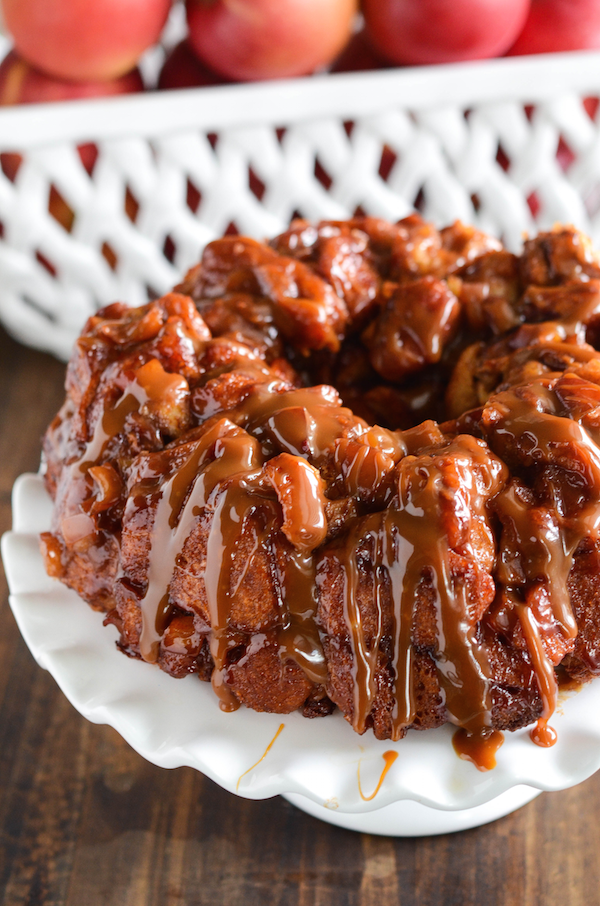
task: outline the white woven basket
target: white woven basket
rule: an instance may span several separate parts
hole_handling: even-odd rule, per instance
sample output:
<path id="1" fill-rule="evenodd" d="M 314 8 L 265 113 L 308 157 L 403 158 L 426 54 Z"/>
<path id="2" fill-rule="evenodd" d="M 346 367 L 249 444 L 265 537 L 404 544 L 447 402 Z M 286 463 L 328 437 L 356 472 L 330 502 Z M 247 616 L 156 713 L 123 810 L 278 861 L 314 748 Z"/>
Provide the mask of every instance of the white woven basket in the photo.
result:
<path id="1" fill-rule="evenodd" d="M 19 152 L 23 159 L 14 182 L 0 171 L 0 319 L 17 338 L 65 358 L 85 318 L 101 305 L 118 299 L 136 305 L 169 289 L 197 259 L 205 242 L 229 229 L 263 238 L 281 231 L 296 212 L 311 219 L 349 217 L 356 209 L 395 220 L 416 206 L 438 225 L 460 218 L 502 237 L 509 247 L 517 249 L 523 234 L 562 221 L 575 223 L 600 241 L 600 117 L 586 98 L 600 96 L 600 54 L 581 52 L 448 66 L 323 76 L 283 82 L 195 89 L 100 100 L 0 110 L 0 152 Z M 50 200 L 52 186 L 75 216 L 70 231 L 60 224 Z M 77 144 L 95 142 L 99 154 L 90 176 L 80 161 Z"/>

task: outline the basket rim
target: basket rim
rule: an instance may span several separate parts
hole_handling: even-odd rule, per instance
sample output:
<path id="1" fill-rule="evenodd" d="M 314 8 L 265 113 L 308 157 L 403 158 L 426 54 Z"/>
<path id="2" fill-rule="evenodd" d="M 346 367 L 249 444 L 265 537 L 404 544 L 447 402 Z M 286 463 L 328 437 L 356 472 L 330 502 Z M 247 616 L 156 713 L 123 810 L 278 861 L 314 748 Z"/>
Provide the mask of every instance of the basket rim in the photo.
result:
<path id="1" fill-rule="evenodd" d="M 505 58 L 433 66 L 413 67 L 361 72 L 326 74 L 294 79 L 185 89 L 108 98 L 16 106 L 0 110 L 0 151 L 25 151 L 65 141 L 81 142 L 132 137 L 157 138 L 196 128 L 212 131 L 260 124 L 284 125 L 336 115 L 343 119 L 374 115 L 398 106 L 414 110 L 434 109 L 449 103 L 458 106 L 517 99 L 527 103 L 541 102 L 569 92 L 592 93 L 600 91 L 600 51 L 572 51 L 564 53 Z"/>

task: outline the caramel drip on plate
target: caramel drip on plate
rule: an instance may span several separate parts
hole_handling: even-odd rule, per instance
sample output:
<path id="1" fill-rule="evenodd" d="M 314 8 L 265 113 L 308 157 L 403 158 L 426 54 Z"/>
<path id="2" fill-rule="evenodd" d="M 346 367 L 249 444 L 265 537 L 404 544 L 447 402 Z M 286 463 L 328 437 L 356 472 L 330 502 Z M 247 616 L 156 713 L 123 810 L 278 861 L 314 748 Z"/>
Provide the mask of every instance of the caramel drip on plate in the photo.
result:
<path id="1" fill-rule="evenodd" d="M 453 746 L 459 757 L 472 763 L 478 770 L 484 772 L 496 768 L 496 753 L 504 741 L 504 734 L 496 729 L 486 734 L 480 733 L 471 733 L 463 728 L 459 728 L 453 735 Z"/>
<path id="2" fill-rule="evenodd" d="M 239 776 L 236 786 L 236 791 L 237 791 L 243 778 L 252 771 L 265 759 L 279 736 L 285 727 L 285 723 L 281 723 L 272 740 L 270 741 L 261 757 L 253 765 Z"/>
<path id="3" fill-rule="evenodd" d="M 364 795 L 362 790 L 360 776 L 360 760 L 357 769 L 357 776 L 359 793 L 363 801 L 372 801 L 376 796 L 380 790 L 388 773 L 398 757 L 398 752 L 389 750 L 382 754 L 385 764 L 376 787 L 373 793 L 367 796 Z"/>

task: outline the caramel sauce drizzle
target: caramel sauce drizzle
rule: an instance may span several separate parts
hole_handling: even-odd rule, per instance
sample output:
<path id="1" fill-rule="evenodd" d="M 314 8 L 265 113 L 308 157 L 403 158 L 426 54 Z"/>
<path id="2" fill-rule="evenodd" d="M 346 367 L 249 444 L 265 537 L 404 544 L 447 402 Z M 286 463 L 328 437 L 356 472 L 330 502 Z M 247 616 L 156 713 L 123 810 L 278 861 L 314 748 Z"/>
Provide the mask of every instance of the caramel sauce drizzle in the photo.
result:
<path id="1" fill-rule="evenodd" d="M 477 638 L 474 625 L 468 620 L 468 607 L 464 583 L 453 579 L 450 569 L 449 557 L 450 549 L 444 519 L 444 510 L 450 501 L 458 502 L 461 494 L 465 494 L 464 509 L 475 515 L 482 505 L 482 500 L 471 474 L 474 456 L 485 456 L 471 438 L 460 437 L 450 443 L 445 455 L 451 457 L 462 479 L 461 489 L 448 486 L 434 456 L 426 466 L 419 460 L 405 460 L 407 469 L 402 474 L 398 531 L 403 539 L 408 539 L 413 548 L 403 578 L 403 598 L 416 600 L 420 581 L 429 573 L 433 586 L 437 620 L 437 641 L 436 664 L 447 711 L 453 721 L 472 730 L 487 728 L 491 721 L 491 704 L 489 684 L 489 667 L 485 653 Z M 395 666 L 399 652 L 395 652 Z"/>
<path id="2" fill-rule="evenodd" d="M 243 402 L 206 430 L 173 474 L 158 476 L 152 491 L 156 508 L 148 557 L 148 586 L 140 602 L 142 617 L 140 652 L 147 661 L 157 660 L 161 637 L 171 617 L 170 583 L 185 542 L 205 510 L 211 511 L 204 578 L 210 619 L 210 649 L 214 661 L 213 686 L 225 711 L 239 706 L 227 684 L 227 655 L 240 639 L 228 625 L 240 578 L 232 580 L 238 538 L 252 524 L 255 551 L 275 533 L 283 532 L 290 546 L 276 576 L 282 616 L 278 637 L 282 658 L 297 661 L 313 683 L 326 684 L 327 670 L 315 617 L 317 606 L 315 551 L 325 540 L 324 501 L 317 468 L 336 450 L 347 457 L 342 475 L 351 496 L 377 489 L 393 472 L 395 484 L 384 510 L 354 519 L 343 552 L 336 554 L 343 576 L 343 607 L 353 661 L 354 730 L 365 731 L 377 692 L 380 651 L 386 620 L 386 600 L 391 596 L 393 692 L 392 739 L 398 740 L 415 719 L 413 622 L 419 594 L 425 586 L 433 600 L 436 618 L 436 669 L 448 718 L 463 729 L 456 746 L 480 767 L 500 743 L 492 731 L 491 669 L 469 612 L 468 588 L 451 569 L 452 551 L 473 561 L 478 553 L 468 547 L 475 523 L 487 528 L 492 505 L 503 525 L 495 575 L 506 601 L 519 620 L 542 701 L 542 715 L 531 737 L 540 745 L 551 745 L 556 735 L 547 723 L 556 705 L 557 688 L 553 665 L 543 640 L 547 630 L 572 639 L 578 633 L 566 584 L 578 543 L 587 536 L 599 537 L 600 517 L 596 488 L 600 486 L 600 451 L 581 421 L 566 413 L 552 377 L 528 384 L 525 397 L 514 388 L 492 396 L 480 427 L 492 450 L 514 445 L 527 452 L 524 467 L 555 462 L 557 447 L 576 450 L 585 494 L 556 508 L 529 505 L 519 494 L 517 482 L 507 483 L 507 470 L 484 443 L 467 434 L 445 439 L 432 422 L 403 433 L 370 428 L 341 406 L 330 387 L 284 390 L 278 381 L 262 382 Z M 88 475 L 107 454 L 111 440 L 124 430 L 128 416 L 146 406 L 180 400 L 188 391 L 186 379 L 166 373 L 154 358 L 141 367 L 116 403 L 107 405 L 81 457 L 69 469 L 88 484 Z M 63 534 L 75 540 L 93 533 L 96 525 L 80 499 L 63 522 Z M 529 599 L 541 582 L 550 605 L 553 626 L 548 630 Z M 460 515 L 464 539 L 450 540 L 445 514 Z M 361 600 L 374 605 L 376 628 L 365 633 Z M 367 441 L 381 436 L 386 443 L 375 453 Z M 368 553 L 372 564 L 366 575 L 358 561 Z M 558 479 L 549 479 L 559 498 L 564 490 Z M 148 506 L 140 492 L 136 505 Z M 345 439 L 349 425 L 355 440 Z"/>
<path id="3" fill-rule="evenodd" d="M 410 725 L 414 719 L 416 711 L 416 703 L 413 684 L 413 671 L 414 649 L 412 643 L 412 634 L 416 594 L 413 598 L 411 587 L 404 582 L 402 564 L 410 562 L 409 558 L 414 557 L 414 546 L 409 554 L 410 542 L 400 534 L 400 528 L 396 524 L 391 527 L 387 539 L 386 563 L 391 583 L 393 601 L 400 603 L 394 607 L 393 618 L 394 658 L 393 664 L 395 673 L 394 696 L 394 709 L 392 715 L 393 739 L 399 738 L 404 728 Z"/>
<path id="4" fill-rule="evenodd" d="M 528 510 L 509 486 L 502 491 L 507 472 L 480 442 L 466 434 L 441 445 L 435 437 L 433 454 L 402 455 L 412 442 L 403 443 L 399 432 L 395 455 L 400 458 L 397 495 L 386 509 L 355 521 L 340 559 L 344 584 L 343 607 L 352 651 L 354 701 L 353 728 L 365 731 L 377 691 L 378 652 L 384 633 L 384 589 L 387 582 L 393 602 L 393 686 L 392 739 L 399 739 L 415 717 L 413 622 L 420 586 L 426 582 L 433 596 L 437 622 L 436 668 L 449 719 L 466 731 L 470 750 L 491 751 L 497 738 L 492 734 L 490 668 L 469 611 L 466 586 L 452 575 L 444 511 L 458 506 L 465 521 L 486 520 L 488 501 L 497 496 L 497 508 L 505 522 L 510 521 L 525 564 L 519 588 L 505 576 L 507 592 L 521 621 L 544 707 L 534 738 L 541 742 L 552 737 L 547 723 L 556 703 L 554 675 L 530 607 L 520 608 L 525 589 L 541 576 L 551 591 L 554 618 L 569 637 L 576 632 L 565 582 L 581 532 L 572 530 L 569 545 L 558 531 L 532 534 Z M 252 515 L 261 510 L 266 524 L 255 546 L 282 528 L 292 543 L 278 576 L 283 619 L 278 638 L 282 657 L 297 661 L 313 683 L 326 684 L 327 672 L 316 622 L 316 562 L 313 551 L 324 539 L 319 489 L 307 472 L 335 448 L 349 417 L 328 394 L 328 388 L 287 391 L 266 383 L 217 425 L 228 425 L 206 461 L 214 428 L 209 431 L 184 465 L 163 486 L 157 510 L 150 561 L 148 590 L 142 601 L 143 626 L 141 649 L 144 658 L 154 660 L 169 611 L 169 583 L 179 554 L 202 509 L 213 508 L 204 578 L 210 614 L 210 648 L 215 664 L 212 682 L 225 710 L 238 706 L 226 683 L 227 653 L 238 641 L 228 627 L 235 591 L 231 579 L 237 541 Z M 548 454 L 560 426 L 571 443 L 586 443 L 586 432 L 575 421 L 541 411 L 539 401 L 533 406 L 507 394 L 497 397 L 504 416 L 501 432 L 519 437 L 527 430 L 535 437 L 531 456 Z M 374 482 L 381 482 L 394 464 L 384 453 L 376 461 L 354 448 L 351 452 L 346 482 L 360 490 L 371 469 Z M 376 629 L 365 634 L 360 601 L 365 593 L 375 607 Z M 368 590 L 357 558 L 366 545 L 373 561 Z M 460 480 L 448 487 L 441 464 L 450 461 Z M 590 471 L 600 470 L 593 445 L 587 444 Z M 552 403 L 552 394 L 543 387 L 544 406 Z M 283 502 L 283 524 L 273 489 Z M 269 483 L 265 461 L 272 463 Z"/>
<path id="5" fill-rule="evenodd" d="M 215 666 L 211 678 L 213 688 L 220 698 L 222 710 L 232 710 L 238 707 L 236 699 L 227 687 L 225 674 L 227 654 L 231 646 L 231 634 L 229 626 L 229 616 L 235 595 L 235 589 L 232 585 L 231 576 L 239 533 L 243 531 L 247 520 L 256 510 L 251 491 L 258 489 L 256 482 L 259 476 L 255 473 L 242 473 L 240 477 L 230 483 L 218 493 L 218 497 L 208 539 L 206 558 L 205 584 L 209 607 L 211 629 L 209 643 Z"/>
<path id="6" fill-rule="evenodd" d="M 458 756 L 462 759 L 471 762 L 480 771 L 485 772 L 496 768 L 496 753 L 504 741 L 504 735 L 501 731 L 493 730 L 486 734 L 478 733 L 471 733 L 463 728 L 459 728 L 453 735 L 453 746 Z"/>
<path id="7" fill-rule="evenodd" d="M 96 535 L 96 523 L 92 517 L 94 501 L 90 499 L 92 484 L 87 478 L 93 475 L 92 471 L 106 456 L 111 441 L 123 431 L 129 415 L 140 411 L 144 406 L 167 402 L 175 405 L 188 391 L 187 381 L 183 377 L 165 372 L 158 359 L 151 359 L 137 370 L 134 377 L 114 404 L 108 403 L 95 424 L 93 433 L 82 454 L 69 468 L 69 478 L 74 490 L 69 494 L 69 504 L 65 509 L 66 514 L 62 519 L 61 530 L 66 540 L 71 543 Z"/>
<path id="8" fill-rule="evenodd" d="M 275 447 L 289 451 L 289 460 L 308 456 L 320 462 L 350 420 L 357 421 L 347 409 L 340 412 L 337 397 L 330 387 L 282 392 L 277 382 L 260 386 L 256 394 L 206 432 L 174 474 L 133 494 L 136 507 L 148 507 L 153 494 L 157 499 L 148 560 L 148 584 L 140 603 L 142 621 L 140 652 L 145 661 L 157 661 L 160 641 L 173 611 L 169 599 L 170 581 L 187 538 L 205 507 L 213 509 L 204 578 L 211 624 L 210 648 L 215 664 L 211 681 L 224 710 L 239 707 L 225 680 L 227 653 L 239 641 L 228 628 L 230 611 L 236 591 L 231 578 L 238 538 L 252 515 L 260 511 L 267 522 L 261 536 L 256 538 L 255 550 L 282 525 L 274 490 L 263 474 L 264 461 Z M 311 681 L 323 685 L 328 677 L 316 620 L 315 562 L 311 551 L 324 540 L 326 529 L 322 503 L 315 505 L 316 485 L 306 480 L 293 483 L 293 504 L 287 517 L 295 542 L 278 577 L 283 619 L 279 637 L 282 658 L 291 658 L 301 665 Z M 139 368 L 115 404 L 107 404 L 83 453 L 70 469 L 84 478 L 106 457 L 111 440 L 123 431 L 128 416 L 153 403 L 176 403 L 188 389 L 186 379 L 165 372 L 158 360 L 153 359 Z M 65 536 L 71 521 L 71 538 L 95 534 L 96 524 L 83 510 L 83 502 L 78 496 L 76 511 L 62 522 Z M 241 426 L 253 427 L 260 436 L 259 425 L 264 427 L 260 443 Z M 297 474 L 310 468 L 304 459 L 291 464 Z"/>
<path id="9" fill-rule="evenodd" d="M 126 419 L 128 415 L 139 411 L 146 403 L 166 403 L 175 404 L 189 391 L 187 382 L 184 377 L 166 372 L 157 359 L 151 359 L 137 370 L 134 377 L 115 404 L 106 406 L 101 417 L 96 423 L 93 435 L 77 465 L 81 472 L 86 472 L 91 465 L 95 465 L 102 458 L 110 441 L 124 429 Z"/>
<path id="10" fill-rule="evenodd" d="M 328 386 L 285 391 L 273 384 L 263 383 L 236 409 L 227 413 L 229 417 L 259 439 L 265 457 L 272 456 L 274 452 L 284 451 L 277 459 L 287 454 L 320 464 L 342 434 L 347 423 L 357 424 L 366 429 L 365 423 L 355 418 L 348 409 L 340 409 L 336 393 Z M 285 566 L 278 577 L 284 621 L 278 635 L 282 659 L 290 658 L 300 665 L 310 681 L 323 686 L 327 680 L 327 669 L 315 616 L 317 607 L 316 590 L 316 561 L 311 551 L 324 540 L 326 526 L 322 522 L 322 508 L 318 500 L 320 488 L 299 479 L 298 473 L 306 470 L 305 463 L 297 463 L 293 490 L 298 496 L 289 514 L 296 525 L 294 543 L 286 558 Z M 313 536 L 306 540 L 307 525 L 313 528 L 307 533 Z"/>
<path id="11" fill-rule="evenodd" d="M 600 515 L 598 492 L 600 477 L 600 453 L 594 440 L 578 419 L 566 412 L 559 395 L 561 380 L 554 375 L 553 387 L 549 379 L 529 383 L 524 399 L 513 389 L 497 394 L 492 405 L 491 446 L 497 437 L 504 443 L 526 445 L 525 464 L 553 464 L 562 449 L 576 459 L 586 494 L 567 499 L 563 495 L 567 481 L 550 477 L 548 483 L 560 505 L 551 508 L 531 507 L 518 495 L 515 482 L 498 496 L 496 507 L 505 528 L 501 538 L 498 578 L 504 583 L 506 599 L 518 616 L 542 702 L 542 714 L 531 734 L 534 743 L 545 747 L 553 745 L 557 735 L 548 723 L 557 703 L 558 687 L 554 667 L 543 641 L 544 633 L 560 633 L 567 641 L 577 636 L 577 626 L 571 607 L 567 583 L 575 552 L 582 539 L 589 537 L 598 538 Z M 552 626 L 543 625 L 528 598 L 540 584 L 551 607 Z M 492 422 L 499 416 L 498 425 Z"/>
<path id="12" fill-rule="evenodd" d="M 236 589 L 231 579 L 237 540 L 247 521 L 259 508 L 273 511 L 273 503 L 261 485 L 262 456 L 257 442 L 244 431 L 223 418 L 200 438 L 186 461 L 161 487 L 154 522 L 149 559 L 147 590 L 140 602 L 142 617 L 140 651 L 145 660 L 155 661 L 169 611 L 169 589 L 175 567 L 186 540 L 204 509 L 210 507 L 213 512 L 206 554 L 205 585 L 211 625 L 210 648 L 215 664 L 211 682 L 224 710 L 235 710 L 239 705 L 224 681 L 227 653 L 236 641 L 229 627 L 229 616 Z M 262 539 L 256 538 L 255 550 Z"/>
<path id="13" fill-rule="evenodd" d="M 538 720 L 535 728 L 530 731 L 531 738 L 538 745 L 544 747 L 550 747 L 557 741 L 556 731 L 548 725 L 548 720 L 555 711 L 558 694 L 558 686 L 552 663 L 546 654 L 541 640 L 539 626 L 530 608 L 522 604 L 518 604 L 517 610 L 534 670 L 543 706 L 542 715 Z"/>
<path id="14" fill-rule="evenodd" d="M 428 580 L 433 592 L 437 622 L 436 666 L 450 720 L 473 731 L 486 731 L 491 725 L 491 700 L 487 656 L 477 637 L 475 624 L 469 620 L 465 586 L 452 577 L 449 564 L 450 548 L 444 518 L 445 509 L 460 505 L 466 520 L 484 517 L 485 499 L 496 492 L 505 471 L 498 460 L 488 462 L 489 456 L 482 443 L 469 436 L 459 436 L 440 451 L 441 460 L 434 455 L 408 456 L 400 463 L 397 497 L 383 513 L 374 514 L 360 521 L 340 557 L 344 578 L 344 610 L 353 655 L 354 701 L 353 727 L 358 733 L 364 732 L 377 690 L 376 675 L 383 620 L 381 595 L 384 575 L 388 575 L 393 603 L 393 631 L 394 707 L 392 718 L 392 738 L 397 741 L 414 719 L 416 706 L 412 684 L 414 648 L 412 641 L 414 614 L 421 584 Z M 361 572 L 357 559 L 358 541 L 368 547 L 373 567 L 373 587 L 370 595 L 378 613 L 376 637 L 368 641 L 365 635 L 360 605 Z M 454 488 L 446 485 L 441 461 L 451 461 L 461 480 Z M 484 487 L 472 476 L 477 464 L 488 485 Z"/>
<path id="15" fill-rule="evenodd" d="M 316 587 L 316 562 L 312 554 L 293 550 L 288 553 L 284 573 L 280 580 L 287 616 L 286 621 L 280 630 L 278 636 L 282 657 L 294 660 L 303 670 L 309 680 L 318 685 L 325 685 L 327 681 L 327 669 L 321 641 L 315 618 L 317 608 Z"/>
<path id="16" fill-rule="evenodd" d="M 204 508 L 214 510 L 207 545 L 204 579 L 210 617 L 210 650 L 215 664 L 211 682 L 224 710 L 234 710 L 238 705 L 226 682 L 227 654 L 239 641 L 229 629 L 229 618 L 236 591 L 231 579 L 237 543 L 251 516 L 260 511 L 267 519 L 262 538 L 256 538 L 255 550 L 282 525 L 273 487 L 263 469 L 267 451 L 272 451 L 273 440 L 287 449 L 285 464 L 279 464 L 279 480 L 285 479 L 289 470 L 296 479 L 291 490 L 292 502 L 282 527 L 295 542 L 278 577 L 283 619 L 278 638 L 281 656 L 298 662 L 312 682 L 324 684 L 328 675 L 316 621 L 315 563 L 311 552 L 325 537 L 326 526 L 316 483 L 298 477 L 311 468 L 305 461 L 294 462 L 302 453 L 321 458 L 343 429 L 336 402 L 316 390 L 277 392 L 276 385 L 262 385 L 257 393 L 207 431 L 188 459 L 160 489 L 149 555 L 148 588 L 140 603 L 142 614 L 141 654 L 144 659 L 154 661 L 158 655 L 160 640 L 169 612 L 169 587 L 177 559 L 189 534 Z M 268 426 L 261 443 L 245 429 L 255 421 Z M 289 410 L 301 411 L 300 419 L 289 417 Z"/>
<path id="17" fill-rule="evenodd" d="M 357 769 L 357 777 L 359 793 L 363 801 L 372 801 L 376 796 L 380 790 L 388 773 L 398 757 L 398 752 L 392 751 L 391 750 L 383 753 L 382 757 L 385 763 L 384 767 L 380 776 L 379 780 L 373 793 L 367 796 L 364 795 L 361 787 L 360 770 L 360 760 Z"/>
<path id="18" fill-rule="evenodd" d="M 345 622 L 348 628 L 352 653 L 352 666 L 354 702 L 352 726 L 359 733 L 364 732 L 376 692 L 376 669 L 383 624 L 383 617 L 381 601 L 381 582 L 374 576 L 372 595 L 376 606 L 377 620 L 377 629 L 372 644 L 368 646 L 359 601 L 359 584 L 361 573 L 357 560 L 357 548 L 361 538 L 370 538 L 375 547 L 373 562 L 375 572 L 382 567 L 382 557 L 381 544 L 383 540 L 379 525 L 381 517 L 376 515 L 368 519 L 367 525 L 359 524 L 349 536 L 344 552 L 340 554 L 344 583 L 343 601 Z"/>
<path id="19" fill-rule="evenodd" d="M 257 767 L 266 757 L 270 751 L 278 737 L 284 729 L 285 725 L 283 722 L 279 727 L 271 741 L 270 741 L 261 757 L 249 768 L 239 776 L 236 786 L 236 791 L 237 791 L 243 778 Z"/>
<path id="20" fill-rule="evenodd" d="M 276 392 L 274 385 L 265 383 L 257 386 L 254 391 L 241 406 L 227 413 L 229 418 L 241 425 L 261 442 L 265 455 L 270 456 L 281 451 L 304 457 L 318 467 L 333 448 L 337 439 L 342 436 L 347 424 L 359 426 L 366 431 L 366 423 L 354 416 L 351 410 L 340 407 L 336 392 L 327 385 Z"/>

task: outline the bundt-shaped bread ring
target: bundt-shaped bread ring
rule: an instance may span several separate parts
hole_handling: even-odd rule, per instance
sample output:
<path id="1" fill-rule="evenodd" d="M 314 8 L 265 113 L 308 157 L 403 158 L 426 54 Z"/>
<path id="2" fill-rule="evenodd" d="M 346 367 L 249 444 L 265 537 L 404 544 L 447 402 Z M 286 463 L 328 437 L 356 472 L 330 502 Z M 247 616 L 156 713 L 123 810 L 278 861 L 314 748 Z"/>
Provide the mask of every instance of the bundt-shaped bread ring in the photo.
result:
<path id="1" fill-rule="evenodd" d="M 300 220 L 267 245 L 243 237 L 226 237 L 207 245 L 201 262 L 172 293 L 137 310 L 115 303 L 88 319 L 67 370 L 66 400 L 44 439 L 45 481 L 55 501 L 52 531 L 41 537 L 47 568 L 119 628 L 121 649 L 178 677 L 193 673 L 211 682 L 225 711 L 243 704 L 256 710 L 319 716 L 338 707 L 359 734 L 371 727 L 378 738 L 400 739 L 409 728 L 429 728 L 450 721 L 478 739 L 536 722 L 534 740 L 548 745 L 559 677 L 585 681 L 600 672 L 600 430 L 600 264 L 584 236 L 567 226 L 528 240 L 519 258 L 495 240 L 459 223 L 439 231 L 415 214 L 394 225 L 370 217 L 315 225 Z"/>

